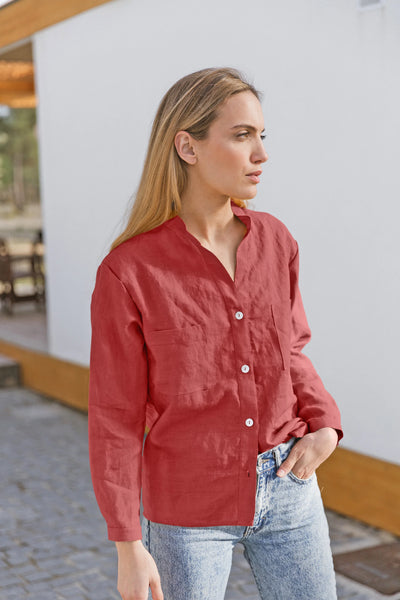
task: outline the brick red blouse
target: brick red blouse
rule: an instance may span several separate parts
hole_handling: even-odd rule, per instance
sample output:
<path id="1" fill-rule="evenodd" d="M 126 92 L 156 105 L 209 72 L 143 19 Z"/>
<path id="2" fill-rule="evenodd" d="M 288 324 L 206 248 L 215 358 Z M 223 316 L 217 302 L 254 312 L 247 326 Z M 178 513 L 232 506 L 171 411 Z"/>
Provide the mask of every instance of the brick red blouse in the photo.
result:
<path id="1" fill-rule="evenodd" d="M 309 359 L 302 351 L 311 336 L 298 286 L 299 264 L 298 244 L 284 224 L 271 214 L 240 207 L 231 201 L 232 210 L 248 229 L 237 250 L 237 264 L 234 282 L 217 257 L 188 232 L 182 219 L 177 215 L 149 231 L 130 238 L 108 253 L 98 267 L 91 302 L 91 340 L 88 423 L 90 468 L 95 496 L 108 528 L 108 539 L 114 541 L 142 539 L 139 517 L 141 488 L 144 515 L 151 521 L 184 526 L 252 525 L 255 508 L 257 454 L 288 440 L 327 426 L 336 428 L 340 440 L 343 436 L 338 408 Z M 143 439 L 146 423 L 149 429 L 142 452 Z"/>

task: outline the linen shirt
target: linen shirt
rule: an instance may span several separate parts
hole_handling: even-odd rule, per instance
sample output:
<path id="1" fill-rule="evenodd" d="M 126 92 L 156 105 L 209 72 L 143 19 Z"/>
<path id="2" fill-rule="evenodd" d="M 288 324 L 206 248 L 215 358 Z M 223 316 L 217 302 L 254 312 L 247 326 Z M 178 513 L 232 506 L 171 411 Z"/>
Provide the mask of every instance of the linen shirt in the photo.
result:
<path id="1" fill-rule="evenodd" d="M 300 437 L 324 427 L 333 427 L 338 433 L 338 441 L 343 437 L 338 406 L 324 385 L 311 361 L 302 351 L 311 336 L 299 288 L 299 251 L 297 242 L 282 221 L 268 213 L 240 207 L 230 200 L 231 210 L 246 226 L 246 232 L 238 247 L 234 281 L 217 257 L 189 232 L 180 216 L 174 216 L 151 230 L 132 237 L 109 252 L 98 266 L 91 301 L 91 337 L 88 413 L 89 456 L 92 481 L 97 503 L 106 522 L 109 540 L 124 541 L 142 539 L 139 516 L 141 490 L 144 516 L 155 522 L 184 526 L 252 525 L 255 511 L 257 455 L 295 436 Z M 148 432 L 143 446 L 146 424 Z"/>

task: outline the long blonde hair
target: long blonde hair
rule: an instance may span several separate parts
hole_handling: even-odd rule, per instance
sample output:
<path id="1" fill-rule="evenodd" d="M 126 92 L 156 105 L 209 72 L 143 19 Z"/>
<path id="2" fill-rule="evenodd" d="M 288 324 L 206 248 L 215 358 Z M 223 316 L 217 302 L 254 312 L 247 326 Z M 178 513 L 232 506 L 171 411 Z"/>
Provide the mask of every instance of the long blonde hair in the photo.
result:
<path id="1" fill-rule="evenodd" d="M 211 123 L 218 117 L 218 108 L 229 97 L 244 91 L 250 91 L 261 101 L 262 93 L 254 88 L 236 68 L 205 68 L 187 75 L 179 80 L 166 92 L 160 104 L 153 122 L 147 153 L 142 173 L 126 228 L 112 243 L 110 250 L 135 235 L 150 230 L 179 213 L 181 209 L 181 196 L 188 182 L 187 163 L 180 158 L 175 147 L 174 140 L 177 132 L 181 130 L 187 131 L 197 140 L 206 139 Z M 246 201 L 232 198 L 235 203 L 243 207 L 247 206 Z"/>

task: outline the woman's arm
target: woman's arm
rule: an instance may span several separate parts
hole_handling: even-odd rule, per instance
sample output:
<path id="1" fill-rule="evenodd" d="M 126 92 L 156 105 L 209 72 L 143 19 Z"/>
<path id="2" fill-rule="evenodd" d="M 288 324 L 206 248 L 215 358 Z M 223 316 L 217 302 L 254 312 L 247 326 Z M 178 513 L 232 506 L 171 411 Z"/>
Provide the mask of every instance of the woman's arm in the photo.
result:
<path id="1" fill-rule="evenodd" d="M 117 588 L 123 600 L 135 598 L 147 598 L 150 585 L 154 600 L 163 600 L 159 574 L 153 558 L 143 545 L 140 518 L 140 506 L 142 451 L 146 413 L 147 391 L 147 356 L 142 333 L 140 313 L 124 285 L 104 260 L 97 270 L 96 281 L 91 302 L 91 318 L 92 330 L 90 362 L 88 417 L 89 459 L 93 486 L 97 502 L 108 528 L 108 539 L 115 541 L 118 554 L 118 577 Z"/>
<path id="2" fill-rule="evenodd" d="M 291 332 L 291 350 L 290 367 L 293 389 L 298 401 L 298 414 L 308 425 L 309 432 L 300 439 L 293 447 L 288 457 L 282 464 L 277 472 L 278 476 L 285 476 L 291 469 L 298 478 L 305 479 L 310 477 L 318 466 L 334 451 L 343 436 L 340 413 L 336 402 L 326 389 L 311 361 L 302 351 L 304 347 L 311 339 L 311 333 L 306 316 L 299 287 L 299 249 L 295 240 L 295 252 L 289 264 L 291 296 L 291 313 L 292 317 Z"/>
<path id="3" fill-rule="evenodd" d="M 148 589 L 150 584 L 153 600 L 163 600 L 164 596 L 161 587 L 160 577 L 154 560 L 150 553 L 144 547 L 141 540 L 133 541 L 116 542 L 118 554 L 118 579 L 117 588 L 123 600 L 127 600 L 140 598 L 147 599 L 148 595 Z"/>
<path id="4" fill-rule="evenodd" d="M 107 524 L 109 539 L 115 541 L 141 540 L 142 535 L 139 517 L 140 504 L 142 452 L 147 395 L 147 358 L 141 326 L 141 316 L 126 288 L 109 266 L 103 261 L 98 268 L 91 303 L 91 318 L 92 332 L 90 358 L 88 413 L 88 432 L 90 465 L 93 487 L 99 508 Z"/>
<path id="5" fill-rule="evenodd" d="M 337 445 L 343 436 L 340 412 L 334 399 L 326 389 L 311 360 L 302 351 L 304 347 L 311 339 L 311 332 L 307 320 L 299 287 L 299 250 L 297 242 L 295 242 L 295 253 L 289 264 L 291 296 L 291 313 L 292 317 L 291 332 L 291 346 L 290 369 L 293 389 L 298 401 L 298 414 L 308 425 L 309 432 L 314 432 L 327 427 L 333 428 L 337 434 Z"/>

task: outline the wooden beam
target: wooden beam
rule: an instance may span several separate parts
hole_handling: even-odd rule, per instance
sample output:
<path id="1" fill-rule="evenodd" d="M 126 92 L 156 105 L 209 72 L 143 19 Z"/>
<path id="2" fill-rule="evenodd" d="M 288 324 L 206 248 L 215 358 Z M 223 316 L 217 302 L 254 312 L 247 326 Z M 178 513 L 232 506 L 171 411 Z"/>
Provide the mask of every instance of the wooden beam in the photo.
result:
<path id="1" fill-rule="evenodd" d="M 0 90 L 0 104 L 8 106 L 12 108 L 35 108 L 37 105 L 36 94 L 8 93 L 2 93 Z"/>
<path id="2" fill-rule="evenodd" d="M 8 94 L 21 95 L 30 94 L 34 93 L 34 84 L 33 80 L 19 80 L 11 81 L 13 80 L 1 81 L 0 79 L 0 95 L 4 94 Z"/>
<path id="3" fill-rule="evenodd" d="M 15 2 L 0 8 L 0 48 L 4 48 L 16 42 L 27 38 L 38 31 L 74 16 L 85 11 L 106 3 L 111 0 L 16 0 Z"/>
<path id="4" fill-rule="evenodd" d="M 323 501 L 326 507 L 369 524 L 389 531 L 400 536 L 400 466 L 396 464 L 347 449 L 338 447 L 333 453 L 317 470 L 317 475 Z"/>
<path id="5" fill-rule="evenodd" d="M 51 356 L 41 352 L 18 346 L 7 341 L 0 340 L 0 353 L 17 361 L 20 365 L 22 377 L 22 385 L 51 397 L 65 404 L 81 410 L 87 413 L 88 398 L 89 368 Z"/>
<path id="6" fill-rule="evenodd" d="M 0 94 L 0 104 L 8 106 L 12 108 L 37 108 L 37 100 L 35 94 L 8 94 L 6 95 Z"/>
<path id="7" fill-rule="evenodd" d="M 34 79 L 34 67 L 32 61 L 12 60 L 11 59 L 5 60 L 0 56 L 0 104 L 18 107 L 31 106 L 36 106 Z"/>

